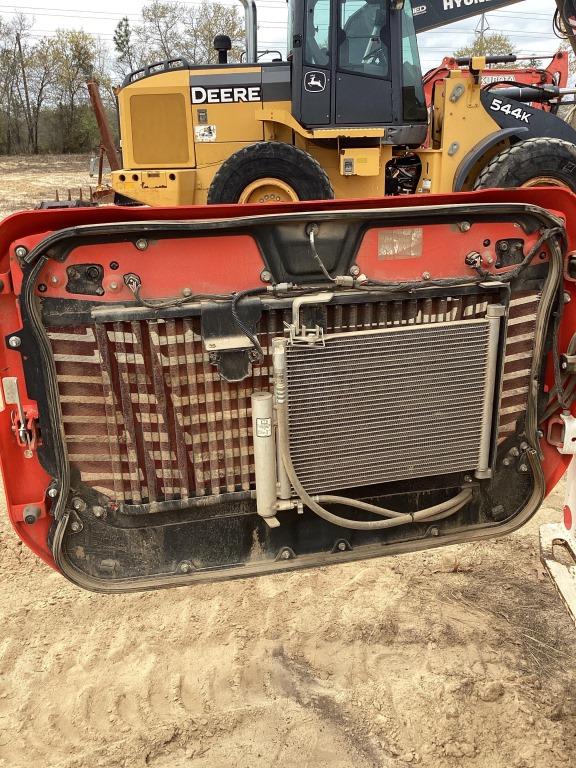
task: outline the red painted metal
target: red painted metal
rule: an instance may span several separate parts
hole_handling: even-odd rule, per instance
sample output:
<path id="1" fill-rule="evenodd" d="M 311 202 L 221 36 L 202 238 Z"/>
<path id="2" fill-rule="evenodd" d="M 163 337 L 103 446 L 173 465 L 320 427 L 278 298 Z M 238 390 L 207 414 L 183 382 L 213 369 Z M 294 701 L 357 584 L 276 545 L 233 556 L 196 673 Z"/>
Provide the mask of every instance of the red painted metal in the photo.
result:
<path id="1" fill-rule="evenodd" d="M 518 202 L 540 206 L 565 218 L 570 250 L 576 252 L 576 196 L 563 189 L 534 188 L 523 190 L 487 190 L 482 192 L 386 199 L 322 201 L 259 206 L 221 206 L 153 209 L 112 207 L 34 211 L 15 214 L 0 224 L 0 279 L 3 283 L 0 293 L 0 341 L 19 331 L 22 326 L 18 303 L 22 274 L 14 253 L 18 244 L 31 248 L 50 232 L 72 227 L 114 222 L 211 220 L 225 218 L 243 219 L 251 215 L 307 211 L 336 211 L 417 206 Z M 232 236 L 216 234 L 195 250 L 180 248 L 175 241 L 151 246 L 148 252 L 137 251 L 132 244 L 98 245 L 99 256 L 86 245 L 72 258 L 84 261 L 90 256 L 99 263 L 122 261 L 122 269 L 137 262 L 145 286 L 154 279 L 154 297 L 183 287 L 176 265 L 186 258 L 194 259 L 194 289 L 223 292 L 262 285 L 259 278 L 263 260 L 248 236 Z M 35 457 L 27 459 L 14 437 L 11 427 L 11 409 L 8 405 L 0 414 L 0 467 L 4 480 L 10 520 L 20 539 L 47 563 L 54 565 L 47 542 L 50 501 L 45 495 L 50 479 Z M 377 230 L 368 235 L 360 250 L 361 268 L 374 277 L 398 279 L 418 277 L 424 270 L 435 276 L 450 274 L 457 260 L 462 273 L 462 256 L 467 247 L 478 247 L 479 235 L 450 232 L 449 228 L 432 224 L 423 235 L 422 259 L 378 260 Z M 32 412 L 38 407 L 27 391 L 20 353 L 0 342 L 0 368 L 3 376 L 17 376 L 25 411 Z M 564 473 L 569 461 L 543 439 L 542 446 L 548 493 Z M 565 286 L 573 301 L 567 305 L 560 333 L 560 349 L 564 350 L 576 330 L 576 283 L 567 278 Z M 26 505 L 37 505 L 43 510 L 39 521 L 31 526 L 23 522 L 23 510 Z M 492 227 L 488 237 L 510 236 L 509 228 L 504 224 Z M 57 273 L 60 281 L 53 290 L 63 291 L 64 274 Z M 552 387 L 553 377 L 550 365 L 546 382 Z M 107 271 L 105 279 L 109 281 L 114 271 Z"/>

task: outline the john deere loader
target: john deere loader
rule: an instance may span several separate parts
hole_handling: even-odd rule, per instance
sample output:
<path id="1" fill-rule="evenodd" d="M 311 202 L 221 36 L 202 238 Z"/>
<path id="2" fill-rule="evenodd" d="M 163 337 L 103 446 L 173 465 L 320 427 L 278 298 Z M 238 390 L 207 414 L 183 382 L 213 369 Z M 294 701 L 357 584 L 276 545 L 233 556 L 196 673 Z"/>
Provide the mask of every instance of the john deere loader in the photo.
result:
<path id="1" fill-rule="evenodd" d="M 195 67 L 180 57 L 130 73 L 118 93 L 123 167 L 112 174 L 112 185 L 120 202 L 137 202 L 155 206 L 200 203 L 237 203 L 366 197 L 424 192 L 452 192 L 492 186 L 561 185 L 576 189 L 576 132 L 555 115 L 532 107 L 531 103 L 557 101 L 565 91 L 554 85 L 522 87 L 522 83 L 497 91 L 481 85 L 480 74 L 487 64 L 515 62 L 513 56 L 481 57 L 464 60 L 435 86 L 430 111 L 426 106 L 414 22 L 422 16 L 422 6 L 413 10 L 410 0 L 289 0 L 288 60 L 259 63 L 256 34 L 256 10 L 253 0 L 246 0 L 247 62 L 240 64 L 226 63 L 230 40 L 223 35 L 216 38 L 221 64 Z"/>

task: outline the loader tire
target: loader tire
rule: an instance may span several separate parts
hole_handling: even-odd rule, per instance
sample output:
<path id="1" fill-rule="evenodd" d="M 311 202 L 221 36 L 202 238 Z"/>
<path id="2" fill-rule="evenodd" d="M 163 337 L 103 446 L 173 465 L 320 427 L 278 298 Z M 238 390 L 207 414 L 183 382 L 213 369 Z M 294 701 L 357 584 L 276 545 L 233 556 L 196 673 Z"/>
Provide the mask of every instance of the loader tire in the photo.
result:
<path id="1" fill-rule="evenodd" d="M 271 203 L 287 201 L 333 199 L 334 192 L 328 177 L 318 162 L 305 152 L 291 145 L 278 142 L 260 142 L 245 147 L 228 158 L 216 173 L 209 190 L 207 200 L 208 204 L 231 203 Z"/>
<path id="2" fill-rule="evenodd" d="M 564 187 L 576 192 L 576 146 L 563 140 L 551 138 L 535 138 L 523 141 L 497 155 L 480 173 L 475 184 L 475 189 L 496 188 L 507 188 L 553 186 Z"/>

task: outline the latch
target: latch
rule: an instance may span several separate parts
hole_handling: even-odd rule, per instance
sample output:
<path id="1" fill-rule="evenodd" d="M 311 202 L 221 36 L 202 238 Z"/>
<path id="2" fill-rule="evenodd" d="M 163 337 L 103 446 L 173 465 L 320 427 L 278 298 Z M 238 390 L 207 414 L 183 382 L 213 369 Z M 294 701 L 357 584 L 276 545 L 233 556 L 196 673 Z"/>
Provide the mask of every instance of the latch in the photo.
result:
<path id="1" fill-rule="evenodd" d="M 561 454 L 568 455 L 576 455 L 576 418 L 568 413 L 563 413 L 558 417 L 551 420 L 548 429 L 548 442 L 556 447 Z"/>
<path id="2" fill-rule="evenodd" d="M 23 450 L 25 458 L 32 458 L 39 442 L 38 417 L 38 413 L 34 409 L 26 410 L 24 409 L 20 395 L 17 377 L 4 377 L 2 381 L 5 405 L 16 405 L 16 410 L 11 412 L 11 429 L 15 436 L 17 443 Z"/>

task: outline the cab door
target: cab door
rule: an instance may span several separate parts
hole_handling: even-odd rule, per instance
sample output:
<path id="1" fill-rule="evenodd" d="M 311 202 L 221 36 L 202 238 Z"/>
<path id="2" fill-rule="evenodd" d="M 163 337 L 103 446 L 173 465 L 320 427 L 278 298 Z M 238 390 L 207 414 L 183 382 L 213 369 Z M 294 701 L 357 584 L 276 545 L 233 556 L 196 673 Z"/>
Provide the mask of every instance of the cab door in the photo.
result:
<path id="1" fill-rule="evenodd" d="M 393 122 L 392 76 L 393 68 L 393 50 L 391 45 L 389 0 L 337 0 L 336 19 L 336 47 L 335 125 L 367 125 Z"/>
<path id="2" fill-rule="evenodd" d="M 300 85 L 301 121 L 305 126 L 323 126 L 331 123 L 331 101 L 332 79 L 331 74 L 332 52 L 332 26 L 331 22 L 332 10 L 332 0 L 309 0 L 305 8 L 302 80 Z"/>

